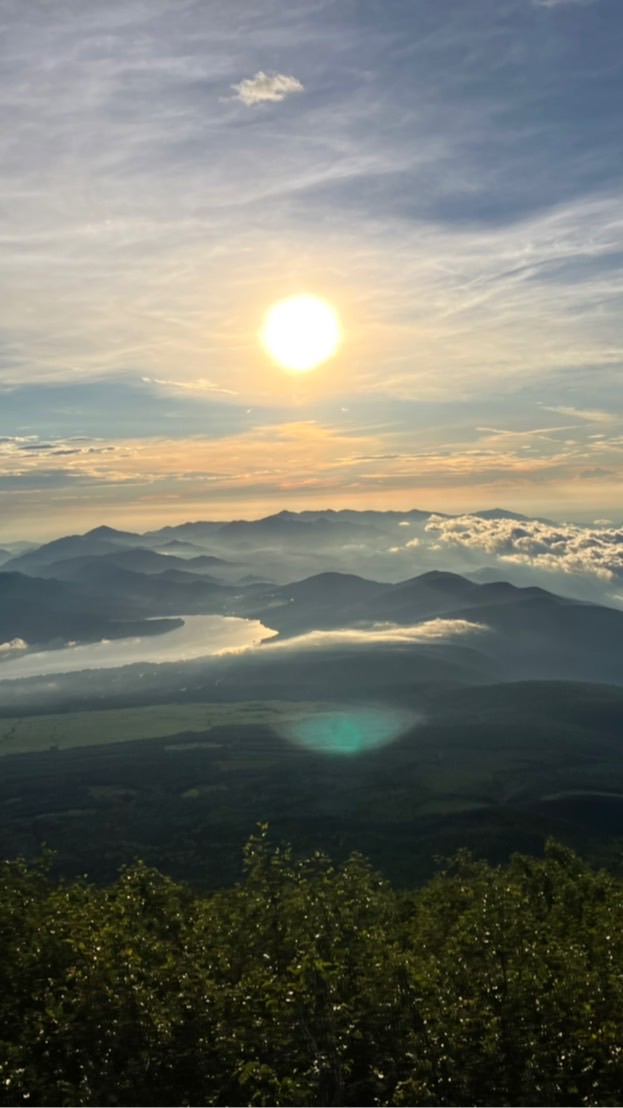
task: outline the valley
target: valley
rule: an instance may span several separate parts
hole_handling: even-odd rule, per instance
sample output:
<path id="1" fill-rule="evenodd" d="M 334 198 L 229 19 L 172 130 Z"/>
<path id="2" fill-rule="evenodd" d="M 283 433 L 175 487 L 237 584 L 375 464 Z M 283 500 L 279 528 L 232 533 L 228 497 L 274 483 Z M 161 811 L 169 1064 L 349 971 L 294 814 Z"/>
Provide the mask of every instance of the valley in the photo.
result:
<path id="1" fill-rule="evenodd" d="M 522 585 L 448 567 L 428 568 L 417 544 L 412 547 L 419 572 L 400 579 L 368 577 L 370 564 L 389 564 L 388 545 L 398 527 L 410 533 L 427 525 L 427 513 L 327 513 L 282 513 L 264 520 L 189 524 L 140 535 L 104 527 L 14 554 L 0 568 L 0 625 L 7 645 L 0 666 L 0 848 L 7 857 L 53 849 L 55 872 L 109 881 L 120 865 L 141 857 L 174 875 L 212 889 L 238 878 L 241 845 L 260 821 L 301 850 L 322 848 L 341 857 L 360 850 L 394 882 L 407 885 L 427 879 L 437 858 L 465 846 L 494 862 L 517 850 L 539 851 L 550 834 L 616 869 L 623 849 L 623 617 L 604 589 L 600 604 L 526 580 Z"/>

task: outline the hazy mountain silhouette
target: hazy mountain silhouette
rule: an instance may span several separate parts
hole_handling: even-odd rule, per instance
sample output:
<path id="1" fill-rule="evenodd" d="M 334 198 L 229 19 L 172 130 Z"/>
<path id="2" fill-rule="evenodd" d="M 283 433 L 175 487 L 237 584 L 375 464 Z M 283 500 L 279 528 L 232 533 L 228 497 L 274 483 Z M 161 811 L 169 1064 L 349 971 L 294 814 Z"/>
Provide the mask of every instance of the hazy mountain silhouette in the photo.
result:
<path id="1" fill-rule="evenodd" d="M 300 636 L 318 629 L 364 628 L 386 623 L 408 626 L 436 619 L 467 621 L 489 628 L 491 633 L 469 642 L 469 647 L 502 663 L 508 678 L 541 677 L 623 683 L 623 612 L 563 597 L 535 587 L 519 588 L 502 581 L 481 585 L 455 574 L 432 572 L 391 586 L 341 574 L 322 574 L 288 586 L 275 587 L 259 598 L 259 605 L 249 609 L 252 614 L 286 636 Z"/>
<path id="2" fill-rule="evenodd" d="M 185 574 L 183 578 L 172 580 L 167 573 L 147 574 L 129 570 L 103 559 L 94 559 L 82 563 L 78 568 L 72 567 L 69 583 L 73 584 L 76 596 L 82 596 L 87 604 L 108 605 L 115 616 L 128 612 L 134 617 L 145 615 L 216 613 L 223 611 L 229 596 L 236 591 L 231 587 L 195 574 Z"/>
<path id="3" fill-rule="evenodd" d="M 521 522 L 526 522 L 537 517 L 529 517 L 523 514 L 514 512 L 501 508 L 492 508 L 468 513 L 480 519 L 493 520 L 507 519 Z"/>
<path id="4" fill-rule="evenodd" d="M 399 526 L 425 523 L 429 512 L 285 511 L 257 520 L 189 522 L 140 535 L 103 526 L 81 535 L 70 535 L 11 557 L 2 567 L 0 642 L 19 637 L 39 641 L 93 638 L 107 622 L 186 614 L 223 614 L 260 619 L 285 639 L 317 631 L 356 627 L 363 632 L 377 624 L 413 625 L 437 619 L 466 621 L 488 627 L 490 633 L 463 641 L 418 643 L 417 654 L 439 659 L 450 651 L 469 650 L 478 670 L 508 678 L 543 677 L 623 683 L 623 611 L 562 596 L 542 588 L 508 583 L 493 569 L 467 576 L 433 569 L 393 584 L 350 573 L 324 572 L 296 576 L 295 566 L 313 564 L 318 550 L 341 550 L 348 542 L 363 550 L 370 535 L 382 536 L 380 546 L 395 538 Z M 273 562 L 282 570 L 289 565 L 294 579 L 285 584 L 266 583 Z M 478 514 L 492 518 L 523 518 L 498 508 Z"/>
<path id="5" fill-rule="evenodd" d="M 75 558 L 68 558 L 51 563 L 41 569 L 38 575 L 68 580 L 79 579 L 98 567 L 111 566 L 147 575 L 161 574 L 176 569 L 188 576 L 198 576 L 217 569 L 227 570 L 232 564 L 218 557 L 203 554 L 190 559 L 179 558 L 173 555 L 163 555 L 144 547 L 135 547 L 100 555 L 88 555 Z M 243 567 L 232 567 L 240 572 Z"/>
<path id="6" fill-rule="evenodd" d="M 42 645 L 69 641 L 90 642 L 106 638 L 116 638 L 138 635 L 157 634 L 180 625 L 172 620 L 145 620 L 133 618 L 131 613 L 118 608 L 117 613 L 111 612 L 108 598 L 104 596 L 90 599 L 80 588 L 62 582 L 30 577 L 15 573 L 0 573 L 0 642 L 9 642 L 14 639 L 23 639 L 30 645 Z"/>
<path id="7" fill-rule="evenodd" d="M 479 584 L 457 574 L 438 571 L 431 571 L 396 584 L 376 582 L 353 575 L 337 573 L 323 573 L 283 586 L 275 586 L 265 594 L 273 625 L 289 633 L 299 633 L 321 627 L 353 626 L 365 622 L 389 621 L 401 624 L 410 624 L 426 619 L 441 617 L 466 618 L 461 614 L 467 609 L 482 610 L 490 606 L 523 603 L 536 597 L 548 598 L 558 604 L 582 604 L 533 587 L 519 588 L 502 581 Z"/>
<path id="8" fill-rule="evenodd" d="M 170 526 L 143 534 L 142 541 L 154 546 L 158 543 L 181 542 L 201 545 L 211 541 L 224 546 L 238 545 L 243 542 L 252 546 L 277 543 L 295 547 L 306 542 L 320 546 L 348 541 L 376 535 L 394 534 L 400 523 L 423 523 L 431 516 L 430 512 L 414 509 L 405 512 L 391 511 L 326 510 L 294 512 L 286 510 L 255 520 L 211 521 L 199 521 Z"/>
<path id="9" fill-rule="evenodd" d="M 188 557 L 200 554 L 203 548 L 188 541 L 184 541 L 179 539 L 171 539 L 160 544 L 157 548 L 158 552 Z"/>
<path id="10" fill-rule="evenodd" d="M 85 538 L 98 539 L 105 539 L 123 545 L 131 545 L 140 541 L 140 534 L 133 532 L 119 530 L 106 525 L 101 525 L 85 533 Z"/>
<path id="11" fill-rule="evenodd" d="M 67 536 L 53 541 L 14 557 L 3 567 L 6 572 L 17 572 L 36 575 L 43 569 L 58 561 L 72 558 L 117 553 L 121 543 L 108 537 L 92 534 Z M 136 543 L 141 540 L 136 536 Z"/>

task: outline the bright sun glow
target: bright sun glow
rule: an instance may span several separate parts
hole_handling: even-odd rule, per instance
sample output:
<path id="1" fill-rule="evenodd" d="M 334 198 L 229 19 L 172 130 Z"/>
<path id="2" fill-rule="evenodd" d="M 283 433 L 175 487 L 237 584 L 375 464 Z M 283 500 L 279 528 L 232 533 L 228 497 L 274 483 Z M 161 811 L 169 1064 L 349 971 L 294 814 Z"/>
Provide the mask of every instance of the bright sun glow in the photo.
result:
<path id="1" fill-rule="evenodd" d="M 335 354 L 340 344 L 342 336 L 339 320 L 334 310 L 325 300 L 309 295 L 299 295 L 277 303 L 268 312 L 261 331 L 261 340 L 269 355 L 280 365 L 291 372 L 302 373 L 309 371 Z"/>

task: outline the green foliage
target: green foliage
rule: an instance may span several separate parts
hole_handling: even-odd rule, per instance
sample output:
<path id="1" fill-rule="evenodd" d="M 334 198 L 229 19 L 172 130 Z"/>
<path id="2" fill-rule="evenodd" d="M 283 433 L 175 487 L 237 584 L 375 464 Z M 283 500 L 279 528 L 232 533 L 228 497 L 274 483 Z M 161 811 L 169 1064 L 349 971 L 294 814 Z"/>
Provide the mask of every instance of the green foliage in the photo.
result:
<path id="1" fill-rule="evenodd" d="M 123 871 L 114 886 L 102 889 L 80 882 L 55 884 L 48 875 L 47 864 L 4 863 L 0 870 L 0 1103 L 54 1105 L 616 1105 L 623 1085 L 623 883 L 604 872 L 594 872 L 570 851 L 552 842 L 543 859 L 517 856 L 498 869 L 461 853 L 421 891 L 398 894 L 356 854 L 338 868 L 321 852 L 300 860 L 288 849 L 271 849 L 264 825 L 245 847 L 245 879 L 237 888 L 202 898 L 141 863 Z"/>

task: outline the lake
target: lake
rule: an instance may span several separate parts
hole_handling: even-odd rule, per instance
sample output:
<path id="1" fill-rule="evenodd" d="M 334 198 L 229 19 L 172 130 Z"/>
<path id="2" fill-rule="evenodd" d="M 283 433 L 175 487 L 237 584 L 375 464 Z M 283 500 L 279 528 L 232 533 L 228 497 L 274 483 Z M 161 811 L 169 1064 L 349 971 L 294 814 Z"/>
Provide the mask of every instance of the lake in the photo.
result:
<path id="1" fill-rule="evenodd" d="M 272 629 L 265 627 L 260 621 L 213 615 L 183 616 L 184 626 L 160 635 L 101 641 L 93 644 L 69 646 L 54 650 L 26 653 L 0 664 L 0 680 L 37 677 L 96 669 L 116 668 L 137 663 L 168 663 L 186 661 L 251 647 L 276 634 Z"/>

